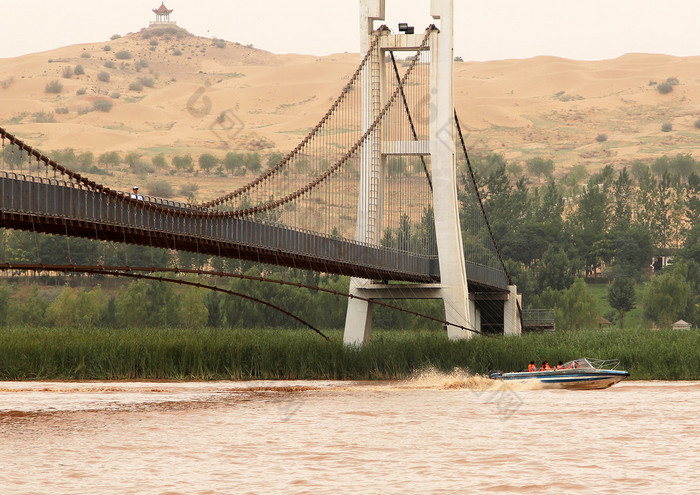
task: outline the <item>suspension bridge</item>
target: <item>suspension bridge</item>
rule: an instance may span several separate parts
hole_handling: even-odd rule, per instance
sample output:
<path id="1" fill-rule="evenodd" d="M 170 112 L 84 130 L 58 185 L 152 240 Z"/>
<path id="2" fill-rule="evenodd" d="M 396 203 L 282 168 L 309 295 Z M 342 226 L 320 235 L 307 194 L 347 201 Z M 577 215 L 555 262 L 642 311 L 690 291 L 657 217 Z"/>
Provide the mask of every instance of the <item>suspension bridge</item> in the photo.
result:
<path id="1" fill-rule="evenodd" d="M 374 26 L 384 19 L 384 0 L 360 0 L 363 59 L 320 122 L 281 161 L 236 190 L 200 204 L 188 204 L 145 196 L 139 198 L 99 183 L 60 164 L 1 127 L 3 170 L 0 174 L 0 219 L 2 227 L 199 253 L 351 277 L 344 341 L 349 344 L 360 344 L 370 340 L 372 306 L 382 299 L 442 298 L 445 310 L 444 324 L 451 339 L 464 338 L 487 329 L 493 333 L 518 334 L 521 328 L 519 297 L 500 256 L 485 213 L 453 103 L 453 0 L 432 1 L 433 22 L 421 34 L 404 25 L 394 34 L 386 25 Z M 26 157 L 22 171 L 6 170 L 5 148 Z M 53 270 L 82 271 L 68 263 Z M 18 267 L 5 263 L 5 270 Z"/>

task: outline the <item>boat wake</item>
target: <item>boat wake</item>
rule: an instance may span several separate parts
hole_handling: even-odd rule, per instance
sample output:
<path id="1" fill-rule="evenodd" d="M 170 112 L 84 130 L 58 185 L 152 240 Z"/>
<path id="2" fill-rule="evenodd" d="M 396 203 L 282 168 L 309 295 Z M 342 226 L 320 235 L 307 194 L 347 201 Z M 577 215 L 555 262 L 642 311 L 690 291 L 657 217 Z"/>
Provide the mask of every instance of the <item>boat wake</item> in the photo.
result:
<path id="1" fill-rule="evenodd" d="M 541 384 L 536 381 L 525 381 L 514 383 L 510 383 L 499 380 L 494 380 L 486 376 L 478 374 L 473 374 L 468 370 L 460 368 L 455 368 L 450 372 L 446 372 L 440 371 L 434 368 L 428 368 L 415 372 L 411 378 L 401 383 L 398 388 L 417 389 L 438 389 L 442 390 L 457 389 L 462 389 L 478 391 L 507 391 L 536 390 L 541 388 Z"/>

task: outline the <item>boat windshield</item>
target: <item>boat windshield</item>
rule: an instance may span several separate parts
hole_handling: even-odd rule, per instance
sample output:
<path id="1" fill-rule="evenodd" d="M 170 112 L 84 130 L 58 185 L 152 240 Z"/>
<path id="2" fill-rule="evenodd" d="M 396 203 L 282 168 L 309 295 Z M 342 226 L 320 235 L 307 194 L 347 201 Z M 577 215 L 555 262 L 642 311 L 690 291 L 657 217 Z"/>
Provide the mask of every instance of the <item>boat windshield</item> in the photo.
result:
<path id="1" fill-rule="evenodd" d="M 589 369 L 615 369 L 619 365 L 619 361 L 615 360 L 603 360 L 588 358 L 580 358 L 575 360 L 570 361 L 563 364 L 560 369 L 574 369 L 578 368 Z"/>

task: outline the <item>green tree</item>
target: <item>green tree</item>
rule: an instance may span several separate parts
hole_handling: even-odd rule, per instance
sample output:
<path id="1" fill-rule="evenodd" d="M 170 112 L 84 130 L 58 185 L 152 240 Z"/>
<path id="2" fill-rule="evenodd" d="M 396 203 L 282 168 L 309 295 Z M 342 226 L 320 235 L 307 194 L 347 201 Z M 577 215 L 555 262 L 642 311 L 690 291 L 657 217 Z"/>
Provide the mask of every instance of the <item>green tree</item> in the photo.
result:
<path id="1" fill-rule="evenodd" d="M 266 165 L 268 169 L 272 168 L 273 167 L 283 160 L 285 155 L 283 153 L 279 152 L 274 152 L 269 155 L 267 159 Z"/>
<path id="2" fill-rule="evenodd" d="M 139 280 L 119 289 L 115 303 L 115 312 L 118 322 L 122 325 L 133 327 L 150 327 L 166 325 L 179 325 L 179 316 L 177 299 L 171 283 L 164 282 Z"/>
<path id="3" fill-rule="evenodd" d="M 600 264 L 600 260 L 596 243 L 603 239 L 611 224 L 610 219 L 611 210 L 608 195 L 612 181 L 612 167 L 606 167 L 602 172 L 591 177 L 586 187 L 577 199 L 576 210 L 567 220 L 573 236 L 574 246 L 577 256 L 583 263 L 583 267 L 587 276 L 595 273 Z"/>
<path id="4" fill-rule="evenodd" d="M 632 220 L 633 196 L 633 186 L 632 179 L 625 166 L 619 173 L 617 179 L 613 185 L 613 217 L 617 224 L 623 223 L 630 224 Z"/>
<path id="5" fill-rule="evenodd" d="M 670 160 L 669 167 L 670 172 L 683 179 L 687 179 L 692 174 L 700 171 L 698 162 L 689 154 L 678 154 Z"/>
<path id="6" fill-rule="evenodd" d="M 12 294 L 5 281 L 0 286 L 0 325 L 5 325 L 9 322 L 10 299 Z"/>
<path id="7" fill-rule="evenodd" d="M 209 173 L 211 169 L 215 167 L 219 162 L 218 158 L 211 154 L 207 153 L 200 155 L 198 162 L 200 169 L 204 171 L 205 173 Z"/>
<path id="8" fill-rule="evenodd" d="M 206 298 L 207 294 L 207 290 L 191 286 L 183 286 L 178 296 L 178 316 L 179 324 L 186 328 L 198 328 L 207 324 L 209 315 Z M 194 279 L 189 280 L 194 281 Z"/>
<path id="9" fill-rule="evenodd" d="M 75 291 L 66 284 L 58 297 L 47 306 L 46 313 L 46 319 L 48 323 L 55 326 L 64 327 L 72 326 L 74 322 L 75 301 L 76 297 Z"/>
<path id="10" fill-rule="evenodd" d="M 89 170 L 93 166 L 94 160 L 94 154 L 91 152 L 84 152 L 77 155 L 77 160 L 78 164 L 82 170 Z"/>
<path id="11" fill-rule="evenodd" d="M 545 251 L 541 260 L 536 266 L 536 278 L 537 290 L 540 292 L 547 288 L 551 288 L 555 290 L 560 290 L 568 288 L 574 282 L 576 271 L 574 263 L 569 259 L 563 249 L 552 246 Z"/>
<path id="12" fill-rule="evenodd" d="M 545 159 L 540 157 L 535 157 L 527 160 L 526 165 L 528 172 L 532 175 L 539 177 L 545 176 L 546 177 L 551 178 L 554 170 L 554 164 L 553 160 L 549 159 Z"/>
<path id="13" fill-rule="evenodd" d="M 653 321 L 663 328 L 668 328 L 681 314 L 687 307 L 691 293 L 691 287 L 681 270 L 674 269 L 655 276 L 647 287 L 643 300 L 643 312 L 645 317 Z"/>
<path id="14" fill-rule="evenodd" d="M 623 222 L 610 231 L 606 237 L 609 241 L 609 245 L 611 250 L 609 259 L 614 260 L 614 272 L 617 277 L 625 277 L 633 279 L 637 279 L 643 271 L 647 269 L 654 250 L 650 233 L 644 227 L 636 225 L 632 226 L 628 226 Z"/>
<path id="15" fill-rule="evenodd" d="M 596 299 L 594 295 L 589 292 L 583 278 L 577 278 L 570 288 L 564 291 L 561 295 L 557 309 L 557 326 L 566 330 L 586 328 L 594 328 L 598 316 L 596 310 Z"/>
<path id="16" fill-rule="evenodd" d="M 140 160 L 140 154 L 139 154 L 135 152 L 130 152 L 126 154 L 124 158 L 124 162 L 129 165 L 130 168 L 134 168 L 139 162 Z"/>
<path id="17" fill-rule="evenodd" d="M 161 169 L 166 168 L 167 164 L 165 157 L 163 153 L 161 153 L 151 158 L 152 159 L 152 163 L 155 168 Z"/>
<path id="18" fill-rule="evenodd" d="M 259 153 L 252 152 L 245 155 L 245 167 L 253 173 L 256 174 L 261 170 L 261 161 Z"/>
<path id="19" fill-rule="evenodd" d="M 52 325 L 62 327 L 74 326 L 85 327 L 91 327 L 101 321 L 106 310 L 107 302 L 99 285 L 90 291 L 83 288 L 78 289 L 74 289 L 66 285 L 58 297 L 47 306 L 46 313 L 46 322 Z"/>
<path id="20" fill-rule="evenodd" d="M 16 302 L 11 308 L 10 319 L 11 323 L 33 326 L 40 326 L 45 324 L 45 314 L 48 304 L 46 300 L 39 294 L 39 284 L 33 283 L 25 293 L 23 293 L 21 300 Z"/>
<path id="21" fill-rule="evenodd" d="M 119 154 L 113 151 L 112 152 L 108 152 L 101 154 L 98 158 L 98 163 L 104 165 L 109 165 L 118 166 L 121 161 Z"/>
<path id="22" fill-rule="evenodd" d="M 223 161 L 224 168 L 234 175 L 238 175 L 238 172 L 242 170 L 245 166 L 245 155 L 241 153 L 228 152 L 225 157 Z"/>
<path id="23" fill-rule="evenodd" d="M 173 165 L 176 169 L 187 172 L 192 172 L 194 169 L 193 164 L 193 160 L 190 154 L 187 154 L 183 156 L 173 156 L 172 161 Z"/>
<path id="24" fill-rule="evenodd" d="M 608 295 L 608 301 L 613 308 L 618 311 L 620 326 L 622 329 L 624 326 L 624 320 L 625 314 L 634 308 L 636 297 L 634 283 L 632 279 L 620 277 L 616 277 L 609 286 Z"/>
<path id="25" fill-rule="evenodd" d="M 6 144 L 2 151 L 2 158 L 6 164 L 10 164 L 10 171 L 15 166 L 20 166 L 28 161 L 28 153 L 15 144 Z"/>

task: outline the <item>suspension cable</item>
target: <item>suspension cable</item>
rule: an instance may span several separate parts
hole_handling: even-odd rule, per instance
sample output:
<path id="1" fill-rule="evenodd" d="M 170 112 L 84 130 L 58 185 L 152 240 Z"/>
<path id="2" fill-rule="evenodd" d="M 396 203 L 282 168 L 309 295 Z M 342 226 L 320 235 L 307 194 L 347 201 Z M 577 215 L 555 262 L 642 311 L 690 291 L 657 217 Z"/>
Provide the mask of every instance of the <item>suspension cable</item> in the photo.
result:
<path id="1" fill-rule="evenodd" d="M 395 75 L 397 80 L 407 116 L 413 136 L 415 141 L 418 141 L 418 136 L 412 117 L 408 103 L 401 80 L 393 51 L 390 51 L 390 55 L 392 62 Z M 432 181 L 423 155 L 421 155 L 420 158 L 429 185 L 430 191 L 433 191 Z"/>

